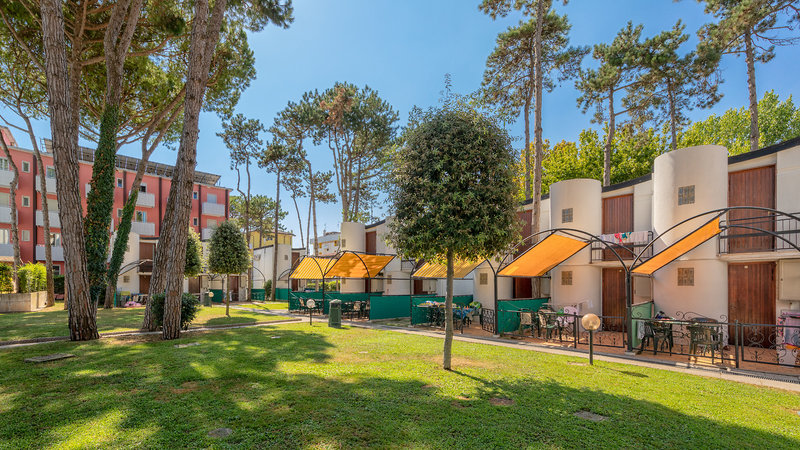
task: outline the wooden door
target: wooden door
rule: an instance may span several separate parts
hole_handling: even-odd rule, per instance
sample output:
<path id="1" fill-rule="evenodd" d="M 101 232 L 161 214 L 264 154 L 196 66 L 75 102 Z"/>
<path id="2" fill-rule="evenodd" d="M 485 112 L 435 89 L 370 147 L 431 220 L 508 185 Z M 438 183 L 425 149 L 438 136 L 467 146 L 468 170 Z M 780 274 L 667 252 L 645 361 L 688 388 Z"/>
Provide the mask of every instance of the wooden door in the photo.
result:
<path id="1" fill-rule="evenodd" d="M 775 276 L 776 264 L 772 262 L 760 262 L 758 263 L 728 263 L 728 306 L 729 322 L 737 322 L 748 324 L 776 324 L 776 285 Z M 774 328 L 744 326 L 743 330 L 744 334 L 742 344 L 747 345 L 768 347 L 775 343 Z"/>
<path id="2" fill-rule="evenodd" d="M 729 173 L 729 187 L 728 200 L 729 206 L 753 206 L 771 208 L 775 208 L 775 165 Z M 770 250 L 774 248 L 775 240 L 773 236 L 755 230 L 731 228 L 728 232 L 728 236 L 735 236 L 739 235 L 743 237 L 728 237 L 728 252 L 735 253 Z M 774 216 L 763 211 L 753 210 L 731 210 L 728 216 L 729 224 L 747 226 L 769 231 L 775 231 Z"/>
<path id="3" fill-rule="evenodd" d="M 423 289 L 423 280 L 421 279 L 414 279 L 413 282 L 413 294 L 411 295 L 420 295 L 424 294 Z"/>
<path id="4" fill-rule="evenodd" d="M 139 293 L 144 294 L 149 294 L 150 284 L 150 280 L 151 276 L 149 275 L 139 275 Z"/>
<path id="5" fill-rule="evenodd" d="M 628 194 L 603 199 L 602 234 L 609 234 L 629 232 L 634 231 L 633 210 L 633 194 Z M 625 245 L 613 248 L 623 259 L 633 259 L 633 247 L 629 245 Z M 618 259 L 611 250 L 603 250 L 603 260 L 609 260 L 614 261 Z"/>
<path id="6" fill-rule="evenodd" d="M 365 252 L 368 254 L 375 254 L 377 250 L 377 240 L 376 231 L 366 232 Z"/>
<path id="7" fill-rule="evenodd" d="M 200 293 L 200 280 L 199 276 L 195 276 L 188 279 L 188 292 L 191 293 Z"/>
<path id="8" fill-rule="evenodd" d="M 513 298 L 520 299 L 527 299 L 532 298 L 532 278 L 524 278 L 516 277 L 513 278 L 514 282 L 513 289 Z"/>
<path id="9" fill-rule="evenodd" d="M 625 273 L 623 269 L 615 268 L 603 268 L 602 275 L 602 310 L 604 329 L 612 331 L 623 331 L 624 327 L 624 319 L 626 312 L 626 300 Z M 614 318 L 606 318 L 606 316 L 614 316 Z"/>

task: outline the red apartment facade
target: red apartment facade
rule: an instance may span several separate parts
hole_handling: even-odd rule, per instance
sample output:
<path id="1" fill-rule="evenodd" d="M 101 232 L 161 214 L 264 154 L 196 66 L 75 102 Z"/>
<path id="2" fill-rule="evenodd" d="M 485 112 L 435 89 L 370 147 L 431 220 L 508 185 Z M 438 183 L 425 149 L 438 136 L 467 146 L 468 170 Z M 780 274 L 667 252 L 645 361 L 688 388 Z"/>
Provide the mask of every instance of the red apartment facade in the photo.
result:
<path id="1" fill-rule="evenodd" d="M 20 253 L 23 262 L 44 262 L 44 244 L 43 219 L 39 177 L 44 175 L 46 179 L 53 249 L 53 259 L 56 273 L 63 273 L 64 263 L 55 176 L 50 143 L 46 139 L 42 156 L 45 174 L 40 173 L 32 150 L 20 148 L 8 129 L 0 128 L 3 138 L 9 146 L 11 156 L 19 171 L 19 178 L 16 198 L 17 220 L 20 236 Z M 132 231 L 140 236 L 138 249 L 128 249 L 137 260 L 152 253 L 159 234 L 170 188 L 174 166 L 148 161 L 138 198 Z M 190 224 L 205 240 L 209 238 L 214 227 L 229 217 L 229 199 L 230 189 L 218 186 L 219 175 L 196 172 L 195 177 Z M 10 186 L 13 176 L 12 168 L 4 154 L 0 154 L 0 260 L 10 260 L 13 255 L 10 236 Z M 141 160 L 118 154 L 116 162 L 113 228 L 117 225 Z M 95 150 L 80 147 L 78 157 L 80 164 L 80 192 L 83 200 L 82 205 L 85 214 Z"/>

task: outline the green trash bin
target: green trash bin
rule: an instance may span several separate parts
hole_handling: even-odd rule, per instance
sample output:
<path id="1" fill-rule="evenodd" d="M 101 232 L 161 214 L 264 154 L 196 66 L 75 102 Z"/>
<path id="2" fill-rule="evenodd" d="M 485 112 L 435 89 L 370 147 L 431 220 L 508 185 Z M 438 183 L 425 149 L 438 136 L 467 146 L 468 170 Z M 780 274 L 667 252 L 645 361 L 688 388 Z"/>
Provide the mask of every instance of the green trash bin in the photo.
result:
<path id="1" fill-rule="evenodd" d="M 329 305 L 328 322 L 329 327 L 340 328 L 341 326 L 341 306 L 342 302 L 339 299 L 330 301 Z"/>

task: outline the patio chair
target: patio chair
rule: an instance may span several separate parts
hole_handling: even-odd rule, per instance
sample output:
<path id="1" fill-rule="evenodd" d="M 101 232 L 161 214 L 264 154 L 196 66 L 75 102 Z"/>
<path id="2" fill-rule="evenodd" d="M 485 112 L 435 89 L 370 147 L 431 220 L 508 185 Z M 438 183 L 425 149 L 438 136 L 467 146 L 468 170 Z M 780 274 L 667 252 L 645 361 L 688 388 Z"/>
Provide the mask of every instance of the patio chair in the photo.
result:
<path id="1" fill-rule="evenodd" d="M 531 336 L 533 337 L 534 329 L 538 329 L 537 322 L 534 318 L 533 312 L 528 310 L 520 310 L 520 319 L 519 334 L 524 336 L 524 328 L 526 327 L 530 328 L 531 332 Z"/>
<path id="2" fill-rule="evenodd" d="M 557 331 L 560 343 L 562 340 L 562 326 L 556 314 L 545 312 L 540 310 L 538 314 L 539 322 L 539 338 L 543 329 L 545 332 L 545 339 L 550 339 L 553 331 Z"/>
<path id="3" fill-rule="evenodd" d="M 644 351 L 645 348 L 650 342 L 653 346 L 653 354 L 656 355 L 658 350 L 666 345 L 668 347 L 670 355 L 672 355 L 673 341 L 672 328 L 670 324 L 666 324 L 651 320 L 646 320 L 642 322 L 644 336 L 641 339 L 640 353 Z"/>
<path id="4" fill-rule="evenodd" d="M 721 358 L 722 348 L 722 334 L 718 326 L 703 324 L 694 324 L 686 326 L 690 333 L 690 341 L 689 354 L 696 355 L 699 349 L 702 356 L 705 356 L 706 351 L 710 350 L 711 354 L 712 364 L 714 363 L 715 356 L 715 350 L 719 352 Z"/>

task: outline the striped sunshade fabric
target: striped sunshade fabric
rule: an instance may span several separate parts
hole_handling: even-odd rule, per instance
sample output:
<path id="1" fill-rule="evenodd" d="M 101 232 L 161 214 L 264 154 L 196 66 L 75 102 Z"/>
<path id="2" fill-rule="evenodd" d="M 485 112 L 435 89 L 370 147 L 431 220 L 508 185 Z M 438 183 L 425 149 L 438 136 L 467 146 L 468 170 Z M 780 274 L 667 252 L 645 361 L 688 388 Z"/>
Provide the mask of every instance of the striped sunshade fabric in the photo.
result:
<path id="1" fill-rule="evenodd" d="M 411 277 L 416 278 L 442 279 L 447 277 L 447 264 L 425 263 Z M 462 261 L 456 260 L 454 263 L 454 278 L 458 279 L 467 277 L 476 267 L 480 265 L 483 261 Z"/>
<path id="2" fill-rule="evenodd" d="M 587 246 L 588 242 L 556 234 L 552 234 L 547 237 L 523 253 L 504 268 L 498 272 L 498 276 L 527 277 L 537 277 L 542 276 L 557 265 L 562 263 Z"/>
<path id="3" fill-rule="evenodd" d="M 636 266 L 631 272 L 646 275 L 651 275 L 656 271 L 682 256 L 718 234 L 722 231 L 720 227 L 720 219 L 716 218 L 679 240 L 644 262 Z"/>
<path id="4" fill-rule="evenodd" d="M 377 255 L 349 252 L 345 252 L 326 273 L 326 278 L 340 277 L 341 278 L 373 278 L 387 266 L 395 257 L 390 255 Z"/>
<path id="5" fill-rule="evenodd" d="M 335 261 L 333 258 L 315 257 L 305 256 L 291 273 L 290 278 L 295 279 L 322 280 L 321 279 L 325 278 L 325 274 Z"/>

